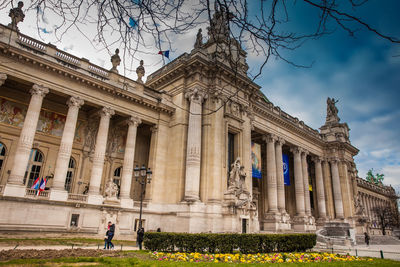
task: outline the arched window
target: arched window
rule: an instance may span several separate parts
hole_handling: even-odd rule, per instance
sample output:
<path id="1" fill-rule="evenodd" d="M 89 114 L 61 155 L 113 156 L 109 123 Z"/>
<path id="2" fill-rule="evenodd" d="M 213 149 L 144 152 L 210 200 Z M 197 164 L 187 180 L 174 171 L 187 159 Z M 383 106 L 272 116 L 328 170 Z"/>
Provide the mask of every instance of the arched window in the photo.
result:
<path id="1" fill-rule="evenodd" d="M 43 162 L 43 155 L 40 151 L 36 149 L 32 149 L 30 155 L 29 160 L 25 174 L 24 178 L 24 182 L 28 188 L 30 188 L 35 180 L 36 178 L 40 177 L 40 174 Z"/>
<path id="2" fill-rule="evenodd" d="M 114 172 L 113 181 L 118 187 L 118 191 L 117 195 L 119 199 L 120 190 L 121 180 L 122 167 L 117 167 L 119 168 L 116 168 Z"/>
<path id="3" fill-rule="evenodd" d="M 75 167 L 76 165 L 75 161 L 73 157 L 71 157 L 69 161 L 68 169 L 67 173 L 64 187 L 66 191 L 70 192 L 73 179 L 75 171 Z"/>
<path id="4" fill-rule="evenodd" d="M 5 160 L 6 153 L 6 149 L 4 144 L 0 142 L 0 175 L 1 173 L 2 167 Z"/>

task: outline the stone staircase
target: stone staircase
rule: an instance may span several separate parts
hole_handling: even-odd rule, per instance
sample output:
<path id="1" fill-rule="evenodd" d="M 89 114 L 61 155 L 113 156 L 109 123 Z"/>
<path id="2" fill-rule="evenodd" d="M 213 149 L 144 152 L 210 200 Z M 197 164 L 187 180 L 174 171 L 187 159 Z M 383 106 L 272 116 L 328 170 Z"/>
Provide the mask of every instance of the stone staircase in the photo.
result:
<path id="1" fill-rule="evenodd" d="M 400 245 L 400 240 L 397 238 L 392 236 L 384 235 L 371 235 L 370 238 L 370 244 L 373 245 Z M 356 237 L 356 241 L 358 245 L 362 244 L 366 244 L 365 243 L 364 235 L 357 235 Z"/>

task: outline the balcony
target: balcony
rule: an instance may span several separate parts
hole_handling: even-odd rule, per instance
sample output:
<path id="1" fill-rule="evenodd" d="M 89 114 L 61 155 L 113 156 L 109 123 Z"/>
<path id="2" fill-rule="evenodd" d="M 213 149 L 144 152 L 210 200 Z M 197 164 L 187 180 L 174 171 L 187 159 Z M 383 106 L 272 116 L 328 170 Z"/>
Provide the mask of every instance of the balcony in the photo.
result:
<path id="1" fill-rule="evenodd" d="M 49 191 L 41 191 L 34 189 L 27 188 L 25 196 L 29 198 L 47 199 L 49 198 Z"/>
<path id="2" fill-rule="evenodd" d="M 88 195 L 79 194 L 75 194 L 69 193 L 68 196 L 68 201 L 81 202 L 87 202 L 88 196 Z"/>

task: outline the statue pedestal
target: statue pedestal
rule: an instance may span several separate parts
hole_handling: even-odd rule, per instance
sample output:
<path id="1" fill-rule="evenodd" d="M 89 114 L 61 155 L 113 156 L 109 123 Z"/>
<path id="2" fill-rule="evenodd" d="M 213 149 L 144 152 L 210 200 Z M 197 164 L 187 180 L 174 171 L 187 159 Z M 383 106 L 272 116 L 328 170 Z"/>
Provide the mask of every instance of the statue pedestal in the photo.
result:
<path id="1" fill-rule="evenodd" d="M 120 200 L 116 197 L 106 197 L 103 202 L 103 204 L 114 205 L 118 205 L 120 204 Z"/>

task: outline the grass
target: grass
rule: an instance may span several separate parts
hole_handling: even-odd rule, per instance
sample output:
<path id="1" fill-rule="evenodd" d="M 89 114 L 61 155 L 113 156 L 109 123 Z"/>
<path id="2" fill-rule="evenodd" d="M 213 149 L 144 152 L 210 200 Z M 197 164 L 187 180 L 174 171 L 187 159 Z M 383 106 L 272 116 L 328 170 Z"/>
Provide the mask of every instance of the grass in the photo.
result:
<path id="1" fill-rule="evenodd" d="M 173 266 L 194 266 L 198 267 L 211 266 L 221 267 L 228 266 L 234 266 L 238 265 L 243 266 L 259 266 L 288 267 L 292 267 L 299 266 L 304 267 L 310 265 L 314 267 L 320 266 L 325 267 L 348 267 L 381 266 L 385 266 L 389 267 L 394 266 L 400 266 L 400 262 L 396 261 L 381 259 L 374 259 L 373 261 L 351 262 L 312 263 L 285 263 L 263 264 L 240 264 L 218 263 L 196 263 L 174 262 L 164 262 L 151 259 L 149 253 L 145 251 L 124 251 L 117 257 L 90 257 L 62 258 L 49 260 L 47 259 L 39 260 L 41 259 L 21 259 L 4 262 L 0 262 L 0 266 L 16 266 L 37 267 L 41 266 L 45 267 L 52 266 L 61 266 L 65 267 L 70 266 L 102 266 L 106 267 L 117 266 L 115 267 L 124 266 L 145 266 L 149 267 L 154 266 L 168 267 Z"/>
<path id="2" fill-rule="evenodd" d="M 68 246 L 77 245 L 82 246 L 89 245 L 93 245 L 104 244 L 104 239 L 86 238 L 0 238 L 0 246 L 3 245 L 13 246 L 17 245 L 22 246 L 30 246 L 53 245 L 64 245 Z M 120 245 L 135 246 L 137 242 L 126 240 L 115 240 L 114 238 L 112 242 L 116 245 Z"/>

